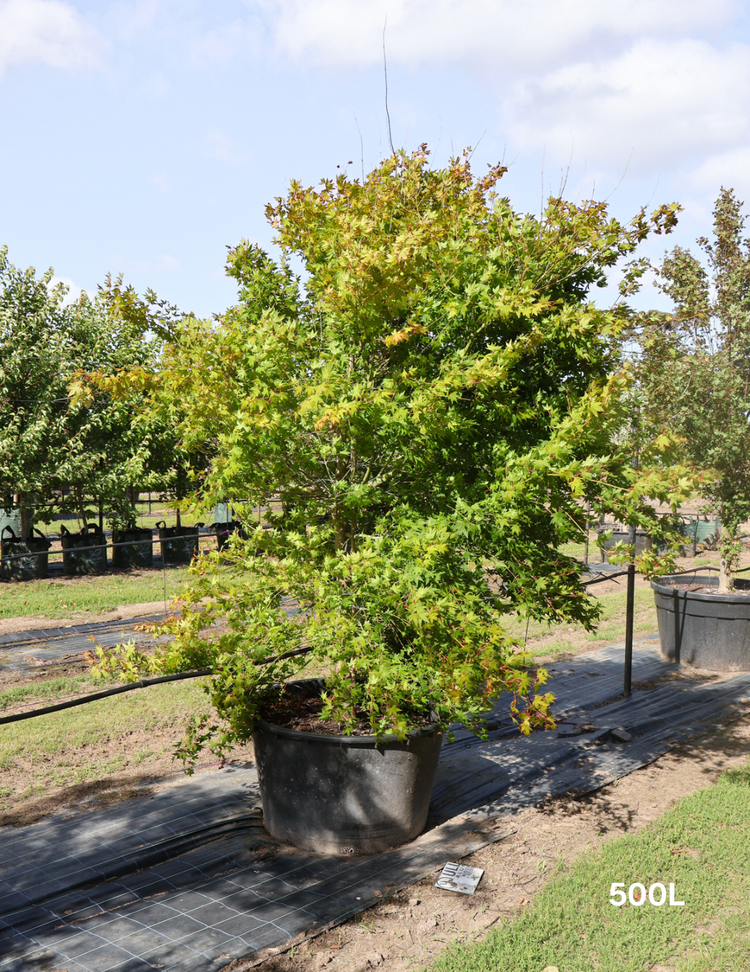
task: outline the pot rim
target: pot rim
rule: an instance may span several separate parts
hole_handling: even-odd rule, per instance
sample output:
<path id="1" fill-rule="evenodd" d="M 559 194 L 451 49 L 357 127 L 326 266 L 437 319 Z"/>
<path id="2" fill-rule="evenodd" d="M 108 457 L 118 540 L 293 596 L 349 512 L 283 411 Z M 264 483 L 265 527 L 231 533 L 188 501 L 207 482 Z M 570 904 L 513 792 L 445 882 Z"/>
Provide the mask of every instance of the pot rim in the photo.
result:
<path id="1" fill-rule="evenodd" d="M 750 594 L 717 593 L 711 593 L 681 590 L 677 587 L 670 584 L 662 584 L 658 581 L 675 579 L 687 577 L 687 574 L 660 575 L 660 577 L 651 579 L 651 586 L 653 590 L 665 595 L 677 594 L 682 597 L 708 602 L 733 603 L 741 603 L 750 604 Z M 693 575 L 694 582 L 699 576 L 703 580 L 716 580 L 718 585 L 718 578 L 711 575 L 701 575 L 697 573 Z"/>
<path id="2" fill-rule="evenodd" d="M 290 729 L 274 725 L 263 720 L 257 720 L 256 729 L 295 739 L 335 745 L 348 745 L 371 746 L 376 749 L 384 744 L 396 744 L 408 746 L 411 739 L 426 735 L 438 733 L 442 736 L 442 731 L 437 724 L 421 727 L 409 732 L 406 739 L 402 740 L 395 734 L 384 735 L 379 738 L 374 735 L 361 736 L 349 735 L 335 735 Z"/>

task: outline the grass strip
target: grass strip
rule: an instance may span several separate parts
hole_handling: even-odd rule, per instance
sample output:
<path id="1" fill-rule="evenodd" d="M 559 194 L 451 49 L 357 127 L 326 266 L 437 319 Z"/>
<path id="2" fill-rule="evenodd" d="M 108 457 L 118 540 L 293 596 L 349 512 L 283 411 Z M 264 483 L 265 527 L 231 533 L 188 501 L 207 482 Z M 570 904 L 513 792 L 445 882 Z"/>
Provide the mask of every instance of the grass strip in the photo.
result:
<path id="1" fill-rule="evenodd" d="M 62 676 L 51 679 L 15 686 L 0 692 L 0 712 L 10 708 L 32 700 L 54 700 L 79 694 L 101 688 L 102 682 L 86 675 L 71 677 Z"/>
<path id="2" fill-rule="evenodd" d="M 637 835 L 626 835 L 582 856 L 573 866 L 554 877 L 525 912 L 509 924 L 493 932 L 480 945 L 451 947 L 433 966 L 435 972 L 540 972 L 550 965 L 562 972 L 646 972 L 657 964 L 679 972 L 748 972 L 750 957 L 750 767 L 725 772 L 714 785 L 684 798 L 663 817 Z M 685 902 L 683 907 L 650 904 L 614 906 L 609 902 L 612 882 L 623 883 L 625 891 L 637 881 L 648 889 L 652 884 L 675 885 L 675 900 Z"/>
<path id="3" fill-rule="evenodd" d="M 0 770 L 12 768 L 16 761 L 21 760 L 27 765 L 39 767 L 43 773 L 45 765 L 53 761 L 57 770 L 99 760 L 96 748 L 117 742 L 125 743 L 132 755 L 139 746 L 126 742 L 134 736 L 146 742 L 150 733 L 173 728 L 181 730 L 190 714 L 207 709 L 207 698 L 202 689 L 204 678 L 152 686 L 144 690 L 93 702 L 85 706 L 50 714 L 27 722 L 11 723 L 0 734 Z M 56 772 L 55 777 L 66 775 Z"/>
<path id="4" fill-rule="evenodd" d="M 84 612 L 95 614 L 113 610 L 122 605 L 171 600 L 180 592 L 189 576 L 187 568 L 171 568 L 167 570 L 145 570 L 124 574 L 116 574 L 3 584 L 0 588 L 0 618 L 29 617 L 40 617 L 53 620 Z"/>
<path id="5" fill-rule="evenodd" d="M 535 621 L 528 622 L 510 616 L 504 619 L 503 624 L 509 634 L 515 638 L 534 655 L 553 655 L 565 653 L 586 651 L 623 641 L 625 636 L 626 606 L 626 587 L 624 583 L 621 590 L 599 595 L 595 588 L 589 590 L 590 594 L 598 599 L 602 609 L 599 625 L 594 632 L 586 632 L 580 625 L 564 624 L 555 626 Z M 657 630 L 656 611 L 653 592 L 648 586 L 635 589 L 634 634 L 636 638 L 652 634 Z"/>

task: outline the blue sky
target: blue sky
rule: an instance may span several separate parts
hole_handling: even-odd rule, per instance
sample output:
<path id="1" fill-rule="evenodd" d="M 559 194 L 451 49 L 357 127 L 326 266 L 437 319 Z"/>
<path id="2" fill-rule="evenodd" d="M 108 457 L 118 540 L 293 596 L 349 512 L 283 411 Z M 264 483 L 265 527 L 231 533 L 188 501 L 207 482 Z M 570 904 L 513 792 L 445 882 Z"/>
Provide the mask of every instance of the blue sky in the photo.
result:
<path id="1" fill-rule="evenodd" d="M 312 185 L 347 165 L 357 176 L 389 153 L 383 86 L 383 29 L 385 24 L 393 144 L 410 150 L 427 141 L 437 166 L 470 145 L 476 172 L 503 158 L 510 166 L 503 188 L 518 209 L 538 213 L 543 195 L 558 190 L 564 176 L 569 198 L 608 197 L 614 214 L 628 219 L 642 206 L 677 200 L 686 208 L 673 241 L 690 246 L 697 236 L 710 233 L 712 203 L 724 184 L 750 203 L 750 34 L 747 4 L 722 0 L 475 0 L 98 0 L 0 0 L 0 174 L 0 240 L 17 266 L 51 267 L 74 288 L 94 289 L 107 272 L 120 273 L 139 290 L 149 287 L 184 309 L 206 316 L 233 303 L 235 287 L 223 274 L 226 249 L 244 237 L 269 247 L 272 235 L 264 216 L 265 204 L 284 193 L 292 177 Z M 649 291 L 641 302 L 664 306 L 664 298 Z M 666 242 L 657 238 L 650 251 L 658 256 Z"/>

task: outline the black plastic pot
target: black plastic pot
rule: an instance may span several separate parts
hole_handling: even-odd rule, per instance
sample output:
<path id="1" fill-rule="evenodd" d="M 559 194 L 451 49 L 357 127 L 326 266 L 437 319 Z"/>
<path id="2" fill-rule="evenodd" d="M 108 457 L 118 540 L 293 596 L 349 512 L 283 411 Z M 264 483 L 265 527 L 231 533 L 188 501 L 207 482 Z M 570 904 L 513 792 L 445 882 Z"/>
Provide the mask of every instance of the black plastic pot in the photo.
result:
<path id="1" fill-rule="evenodd" d="M 150 568 L 153 564 L 153 535 L 150 529 L 133 528 L 121 531 L 113 531 L 113 545 L 112 563 L 113 567 L 121 569 L 138 568 Z"/>
<path id="2" fill-rule="evenodd" d="M 404 743 L 392 735 L 378 741 L 372 736 L 333 736 L 295 731 L 259 722 L 253 735 L 265 825 L 271 836 L 300 848 L 324 854 L 361 855 L 378 853 L 414 839 L 425 826 L 443 735 L 434 727 L 413 731 Z M 320 691 L 321 680 L 291 683 L 287 690 Z"/>
<path id="3" fill-rule="evenodd" d="M 61 526 L 61 540 L 63 551 L 63 570 L 66 575 L 71 576 L 100 573 L 105 572 L 107 568 L 107 552 L 105 536 L 97 524 L 85 524 L 79 533 L 74 534 L 67 530 L 66 526 Z"/>
<path id="4" fill-rule="evenodd" d="M 223 550 L 228 544 L 232 534 L 236 532 L 242 539 L 246 539 L 246 533 L 241 523 L 236 520 L 226 522 L 215 522 L 211 527 L 211 531 L 216 535 L 218 548 L 219 550 Z"/>
<path id="5" fill-rule="evenodd" d="M 167 527 L 165 521 L 160 521 L 156 524 L 161 545 L 162 563 L 167 566 L 182 565 L 190 563 L 194 556 L 198 556 L 199 546 L 199 530 L 204 524 L 200 523 L 193 526 L 181 527 Z"/>
<path id="6" fill-rule="evenodd" d="M 661 651 L 671 661 L 714 671 L 750 671 L 750 595 L 701 593 L 685 590 L 688 585 L 718 587 L 718 576 L 688 575 L 666 575 L 650 582 L 655 595 Z M 734 583 L 738 590 L 750 590 L 750 580 L 738 579 Z"/>
<path id="7" fill-rule="evenodd" d="M 23 581 L 46 578 L 48 571 L 48 553 L 51 543 L 39 530 L 35 528 L 36 535 L 25 539 L 16 536 L 11 526 L 5 526 L 2 531 L 0 550 L 2 558 L 1 573 L 3 579 L 8 580 Z M 8 559 L 18 557 L 22 559 Z"/>
<path id="8" fill-rule="evenodd" d="M 631 534 L 629 530 L 613 530 L 610 539 L 603 541 L 600 538 L 599 545 L 603 562 L 608 562 L 606 551 L 612 549 L 617 542 L 630 543 Z M 635 548 L 636 556 L 642 555 L 646 550 L 650 550 L 653 545 L 652 540 L 644 530 L 640 529 L 636 531 L 636 539 Z M 601 532 L 605 532 L 603 528 Z"/>

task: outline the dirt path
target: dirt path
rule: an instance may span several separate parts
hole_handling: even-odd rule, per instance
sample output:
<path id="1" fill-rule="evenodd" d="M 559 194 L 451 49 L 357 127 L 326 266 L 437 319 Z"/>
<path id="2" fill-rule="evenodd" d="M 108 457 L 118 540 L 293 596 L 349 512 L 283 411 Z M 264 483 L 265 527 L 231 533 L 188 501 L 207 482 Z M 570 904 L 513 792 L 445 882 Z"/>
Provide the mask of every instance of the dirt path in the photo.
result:
<path id="1" fill-rule="evenodd" d="M 722 770 L 747 763 L 750 740 L 750 715 L 743 715 L 702 737 L 676 748 L 655 762 L 595 794 L 582 798 L 563 797 L 507 817 L 508 838 L 470 855 L 462 862 L 486 871 L 474 896 L 458 895 L 433 887 L 438 874 L 313 940 L 296 946 L 294 952 L 265 956 L 261 966 L 264 972 L 303 972 L 325 968 L 326 972 L 360 972 L 379 967 L 388 972 L 412 972 L 429 965 L 450 943 L 480 940 L 492 928 L 513 920 L 555 872 L 559 861 L 570 863 L 587 850 L 625 833 L 634 833 L 646 826 L 682 797 L 711 784 Z M 236 971 L 250 966 L 238 960 L 231 968 Z"/>
<path id="2" fill-rule="evenodd" d="M 70 617 L 52 620 L 41 616 L 31 616 L 0 619 L 0 636 L 13 633 L 41 629 L 53 629 L 70 627 L 83 623 L 87 624 L 105 621 L 115 621 L 163 613 L 165 602 L 161 600 L 120 606 L 114 609 L 96 614 L 89 612 L 77 612 Z"/>

